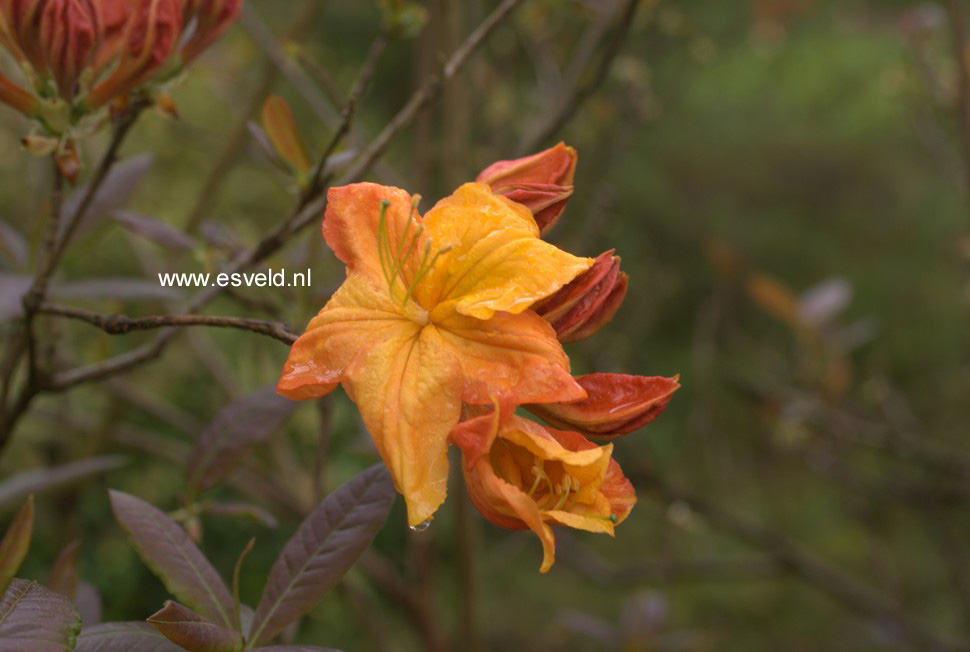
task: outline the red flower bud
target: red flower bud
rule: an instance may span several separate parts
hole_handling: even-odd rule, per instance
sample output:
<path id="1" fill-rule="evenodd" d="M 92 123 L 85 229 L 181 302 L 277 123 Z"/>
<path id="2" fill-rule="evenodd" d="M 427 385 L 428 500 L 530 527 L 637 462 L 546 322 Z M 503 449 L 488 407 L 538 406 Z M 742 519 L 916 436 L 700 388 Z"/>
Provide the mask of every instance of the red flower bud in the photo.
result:
<path id="1" fill-rule="evenodd" d="M 3 34 L 3 42 L 5 46 L 22 64 L 30 65 L 37 73 L 42 74 L 46 72 L 46 61 L 42 54 L 39 37 L 41 17 L 46 0 L 0 0 L 0 30 Z"/>
<path id="2" fill-rule="evenodd" d="M 88 98 L 90 108 L 97 108 L 118 97 L 126 95 L 150 78 L 166 63 L 178 44 L 182 29 L 182 8 L 180 0 L 130 0 L 135 5 L 129 10 L 129 16 L 119 48 L 117 66 L 110 76 L 95 87 Z M 108 14 L 115 19 L 114 9 Z"/>
<path id="3" fill-rule="evenodd" d="M 635 376 L 622 374 L 597 373 L 576 377 L 576 381 L 587 391 L 587 398 L 567 403 L 533 404 L 526 406 L 529 411 L 538 416 L 554 427 L 576 430 L 589 437 L 598 438 L 613 438 L 632 432 L 653 420 L 668 406 L 674 392 L 680 387 L 678 375 L 672 378 Z"/>
<path id="4" fill-rule="evenodd" d="M 481 172 L 476 181 L 489 184 L 494 192 L 526 206 L 532 211 L 541 232 L 545 232 L 555 224 L 573 193 L 573 181 L 577 160 L 576 150 L 560 142 L 554 147 L 525 158 L 496 162 Z"/>
<path id="5" fill-rule="evenodd" d="M 48 0 L 43 10 L 40 23 L 40 43 L 47 69 L 55 77 L 60 95 L 68 101 L 77 93 L 77 83 L 82 72 L 91 65 L 101 40 L 103 25 L 100 7 L 96 0 Z"/>
<path id="6" fill-rule="evenodd" d="M 190 62 L 221 37 L 238 18 L 242 11 L 242 0 L 187 0 L 185 7 L 185 23 L 188 24 L 193 17 L 196 21 L 194 32 L 182 49 L 182 63 L 186 64 Z"/>
<path id="7" fill-rule="evenodd" d="M 578 341 L 596 333 L 612 319 L 622 303 L 628 287 L 628 276 L 619 270 L 621 258 L 613 255 L 614 249 L 597 256 L 592 267 L 551 296 L 536 303 L 532 309 L 549 322 L 555 330 L 560 341 L 564 343 Z"/>

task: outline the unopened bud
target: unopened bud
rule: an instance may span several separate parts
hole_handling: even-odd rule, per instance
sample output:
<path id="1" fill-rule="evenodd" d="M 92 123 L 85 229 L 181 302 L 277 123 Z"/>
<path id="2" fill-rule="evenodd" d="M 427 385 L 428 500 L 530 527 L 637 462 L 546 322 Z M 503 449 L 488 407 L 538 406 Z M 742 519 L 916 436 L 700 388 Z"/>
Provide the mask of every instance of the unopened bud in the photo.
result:
<path id="1" fill-rule="evenodd" d="M 621 305 L 628 287 L 628 276 L 620 270 L 621 259 L 610 250 L 597 257 L 591 267 L 557 292 L 535 304 L 532 309 L 553 326 L 561 342 L 566 343 L 577 341 L 592 336 L 611 320 Z"/>
<path id="2" fill-rule="evenodd" d="M 520 159 L 495 162 L 481 172 L 476 181 L 487 183 L 494 192 L 526 206 L 532 211 L 541 232 L 546 232 L 557 222 L 573 192 L 573 181 L 577 160 L 576 151 L 563 143 L 559 144 L 542 152 Z"/>
<path id="3" fill-rule="evenodd" d="M 95 86 L 88 99 L 88 108 L 97 108 L 106 104 L 115 98 L 126 95 L 153 76 L 169 59 L 178 44 L 182 29 L 182 8 L 179 0 L 131 0 L 133 4 L 119 49 L 117 66 L 109 77 Z"/>
<path id="4" fill-rule="evenodd" d="M 101 39 L 103 26 L 99 3 L 95 0 L 48 0 L 40 17 L 39 44 L 47 69 L 56 81 L 59 95 L 69 101 L 77 94 L 79 80 L 84 70 L 91 66 Z"/>
<path id="5" fill-rule="evenodd" d="M 653 420 L 667 407 L 675 391 L 680 387 L 678 375 L 672 378 L 635 376 L 622 374 L 598 373 L 576 377 L 576 382 L 586 390 L 587 398 L 575 402 L 526 405 L 527 409 L 554 427 L 577 431 L 591 438 L 610 439 L 632 432 Z"/>
<path id="6" fill-rule="evenodd" d="M 185 24 L 189 24 L 191 20 L 195 20 L 194 30 L 191 36 L 182 48 L 181 57 L 183 65 L 188 64 L 223 35 L 238 18 L 242 11 L 242 0 L 189 0 L 185 6 Z"/>

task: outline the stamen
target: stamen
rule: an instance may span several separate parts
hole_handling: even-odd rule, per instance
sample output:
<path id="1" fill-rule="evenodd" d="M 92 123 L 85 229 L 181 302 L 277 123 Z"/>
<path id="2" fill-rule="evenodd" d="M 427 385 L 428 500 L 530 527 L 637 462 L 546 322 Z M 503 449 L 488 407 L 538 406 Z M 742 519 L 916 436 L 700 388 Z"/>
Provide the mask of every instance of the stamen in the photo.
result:
<path id="1" fill-rule="evenodd" d="M 541 463 L 537 463 L 532 467 L 532 471 L 535 477 L 533 484 L 527 495 L 531 498 L 537 489 L 543 478 L 548 479 L 542 467 Z"/>
<path id="2" fill-rule="evenodd" d="M 557 493 L 561 492 L 561 496 L 553 508 L 553 510 L 558 510 L 562 508 L 571 494 L 572 485 L 570 476 L 566 476 L 563 481 L 563 486 L 556 488 Z"/>
<path id="3" fill-rule="evenodd" d="M 415 288 L 434 267 L 439 258 L 453 249 L 453 245 L 449 245 L 438 250 L 430 261 L 430 263 L 427 259 L 430 253 L 431 245 L 430 239 L 426 244 L 424 257 L 418 271 L 413 280 L 408 288 L 401 305 L 406 304 L 411 297 Z"/>
<path id="4" fill-rule="evenodd" d="M 384 278 L 390 285 L 390 274 L 388 266 L 390 255 L 390 250 L 388 241 L 389 237 L 387 228 L 386 215 L 390 204 L 389 200 L 382 200 L 378 228 L 378 248 L 379 260 Z M 387 254 L 385 254 L 385 246 L 387 246 Z"/>

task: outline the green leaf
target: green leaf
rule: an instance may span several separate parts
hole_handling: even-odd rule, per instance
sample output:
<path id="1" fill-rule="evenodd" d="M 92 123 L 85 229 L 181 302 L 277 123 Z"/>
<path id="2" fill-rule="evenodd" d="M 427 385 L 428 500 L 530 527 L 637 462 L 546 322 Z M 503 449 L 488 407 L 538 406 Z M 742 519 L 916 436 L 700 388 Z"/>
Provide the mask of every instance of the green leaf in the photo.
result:
<path id="1" fill-rule="evenodd" d="M 34 503 L 33 496 L 29 496 L 26 502 L 17 514 L 0 543 L 0 592 L 5 591 L 11 581 L 18 571 L 29 548 L 32 532 L 34 513 Z"/>
<path id="2" fill-rule="evenodd" d="M 85 629 L 78 638 L 77 646 L 73 652 L 184 652 L 145 622 L 114 622 L 98 625 Z"/>
<path id="3" fill-rule="evenodd" d="M 81 627 L 80 617 L 74 605 L 64 597 L 34 582 L 14 578 L 0 599 L 0 652 L 68 652 L 74 649 L 76 638 Z"/>
<path id="4" fill-rule="evenodd" d="M 242 649 L 243 640 L 240 634 L 213 623 L 184 606 L 172 601 L 167 601 L 162 609 L 148 618 L 148 623 L 172 642 L 191 652 L 237 652 Z"/>
<path id="5" fill-rule="evenodd" d="M 233 625 L 233 599 L 227 587 L 214 568 L 181 527 L 165 514 L 145 501 L 125 493 L 112 490 L 110 494 L 112 507 L 119 523 L 128 533 L 133 545 L 143 560 L 161 580 L 172 594 L 182 602 L 209 619 L 231 629 Z"/>
<path id="6" fill-rule="evenodd" d="M 306 518 L 281 552 L 272 569 L 256 613 L 250 639 L 255 646 L 269 643 L 279 632 L 305 614 L 336 584 L 370 544 L 387 517 L 396 494 L 386 468 L 381 463 L 361 473 L 330 495 Z"/>

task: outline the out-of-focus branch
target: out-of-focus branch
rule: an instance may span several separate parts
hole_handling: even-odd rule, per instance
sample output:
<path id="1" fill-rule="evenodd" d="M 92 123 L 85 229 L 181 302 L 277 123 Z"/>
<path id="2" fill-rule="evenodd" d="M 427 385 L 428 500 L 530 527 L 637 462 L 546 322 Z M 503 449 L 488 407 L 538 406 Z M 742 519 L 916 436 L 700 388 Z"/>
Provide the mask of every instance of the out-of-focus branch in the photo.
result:
<path id="1" fill-rule="evenodd" d="M 254 35 L 254 39 L 267 54 L 268 59 L 261 68 L 256 87 L 232 128 L 230 134 L 204 182 L 194 205 L 186 221 L 185 230 L 190 233 L 194 232 L 206 217 L 224 181 L 241 157 L 242 152 L 249 137 L 248 124 L 257 113 L 272 89 L 285 65 L 280 65 L 268 50 L 265 42 Z M 296 10 L 292 21 L 284 31 L 284 39 L 293 41 L 301 39 L 325 4 L 319 0 L 305 0 Z M 254 17 L 249 16 L 251 9 L 247 6 L 244 10 L 248 21 L 254 21 Z M 275 39 L 267 38 L 269 42 L 275 46 Z M 253 29 L 249 29 L 250 35 L 254 34 Z"/>
<path id="2" fill-rule="evenodd" d="M 968 61 L 968 44 L 963 13 L 961 7 L 961 0 L 948 0 L 947 4 L 948 16 L 951 30 L 956 68 L 958 72 L 957 96 L 958 102 L 958 118 L 962 135 L 962 143 L 964 159 L 964 168 L 965 190 L 970 197 L 970 61 Z"/>
<path id="3" fill-rule="evenodd" d="M 338 183 L 344 183 L 364 177 L 387 148 L 394 136 L 414 120 L 417 114 L 439 95 L 444 83 L 454 78 L 463 67 L 472 54 L 476 52 L 493 30 L 521 4 L 524 0 L 504 0 L 466 39 L 448 59 L 439 75 L 434 75 L 423 84 L 411 97 L 407 103 L 358 157 Z"/>
<path id="4" fill-rule="evenodd" d="M 745 518 L 738 516 L 708 500 L 673 487 L 665 479 L 650 471 L 639 469 L 630 476 L 635 482 L 656 492 L 666 501 L 683 504 L 702 516 L 712 525 L 740 539 L 761 550 L 780 567 L 804 579 L 821 591 L 862 615 L 880 620 L 893 626 L 901 636 L 923 650 L 947 652 L 969 649 L 965 646 L 948 640 L 919 621 L 916 616 L 877 590 L 835 567 L 779 533 Z"/>
<path id="5" fill-rule="evenodd" d="M 89 323 L 112 335 L 123 335 L 134 331 L 155 329 L 176 326 L 201 326 L 238 329 L 265 335 L 287 344 L 293 344 L 298 336 L 283 324 L 260 320 L 232 317 L 201 315 L 165 315 L 134 318 L 123 315 L 107 315 L 76 308 L 51 304 L 44 304 L 39 307 L 38 313 L 69 318 Z"/>
<path id="6" fill-rule="evenodd" d="M 117 117 L 109 146 L 90 181 L 78 207 L 62 225 L 63 197 L 63 180 L 59 171 L 55 168 L 49 225 L 43 256 L 31 286 L 23 298 L 24 314 L 24 347 L 28 356 L 28 376 L 26 382 L 10 405 L 0 404 L 0 451 L 5 446 L 17 424 L 37 395 L 47 388 L 47 381 L 38 365 L 34 321 L 38 308 L 45 299 L 51 277 L 79 226 L 85 218 L 117 158 L 123 142 L 141 114 L 149 104 L 148 100 L 139 97 L 132 100 L 131 104 Z M 12 373 L 4 382 L 10 383 L 21 352 L 15 348 L 4 366 Z M 2 393 L 5 399 L 9 388 L 6 384 Z"/>
<path id="7" fill-rule="evenodd" d="M 370 84 L 379 62 L 389 42 L 390 34 L 385 28 L 375 39 L 349 93 L 347 101 L 342 112 L 342 120 L 333 137 L 320 158 L 314 171 L 312 179 L 303 197 L 304 205 L 320 192 L 323 185 L 323 172 L 330 158 L 351 130 L 359 101 Z"/>
<path id="8" fill-rule="evenodd" d="M 443 652 L 448 649 L 443 633 L 438 626 L 438 619 L 428 611 L 426 604 L 388 561 L 372 550 L 364 553 L 357 565 L 369 580 L 378 588 L 385 597 L 393 601 L 410 620 L 423 640 L 424 648 L 430 652 Z"/>
<path id="9" fill-rule="evenodd" d="M 351 167 L 336 183 L 345 184 L 362 178 L 382 155 L 393 138 L 414 119 L 418 112 L 438 96 L 444 83 L 458 74 L 471 56 L 483 43 L 487 36 L 525 0 L 504 0 L 466 39 L 447 61 L 441 75 L 434 76 L 422 84 L 400 111 L 354 162 Z M 123 372 L 159 356 L 170 341 L 176 337 L 177 331 L 169 329 L 161 332 L 152 342 L 114 358 L 57 374 L 50 385 L 53 390 L 62 391 L 78 384 L 102 379 Z M 321 195 L 308 202 L 283 222 L 252 249 L 242 253 L 223 271 L 232 273 L 261 261 L 282 247 L 289 239 L 318 218 L 324 207 L 325 198 Z M 224 288 L 212 287 L 200 291 L 186 306 L 182 312 L 196 312 L 222 292 Z"/>
<path id="10" fill-rule="evenodd" d="M 616 13 L 617 17 L 612 26 L 608 21 L 590 28 L 600 31 L 599 38 L 595 39 L 596 45 L 580 52 L 581 59 L 569 65 L 573 73 L 565 82 L 561 91 L 543 115 L 542 119 L 521 142 L 520 153 L 531 152 L 561 129 L 605 80 L 607 75 L 626 40 L 639 8 L 644 4 L 638 0 L 620 0 L 622 4 Z"/>

